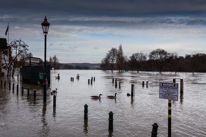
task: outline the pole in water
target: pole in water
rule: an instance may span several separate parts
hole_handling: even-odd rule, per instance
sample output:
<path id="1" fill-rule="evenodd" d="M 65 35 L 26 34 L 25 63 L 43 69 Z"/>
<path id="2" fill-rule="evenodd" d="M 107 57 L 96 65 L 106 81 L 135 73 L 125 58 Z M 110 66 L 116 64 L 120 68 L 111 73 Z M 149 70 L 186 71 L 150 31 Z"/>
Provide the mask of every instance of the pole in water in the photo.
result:
<path id="1" fill-rule="evenodd" d="M 183 79 L 180 79 L 180 93 L 183 93 Z"/>
<path id="2" fill-rule="evenodd" d="M 14 90 L 14 82 L 13 84 L 13 92 Z"/>
<path id="3" fill-rule="evenodd" d="M 1 86 L 2 88 L 3 81 L 2 79 L 1 82 Z"/>
<path id="4" fill-rule="evenodd" d="M 53 98 L 53 107 L 56 107 L 56 95 L 54 95 Z"/>
<path id="5" fill-rule="evenodd" d="M 117 79 L 115 79 L 115 88 L 117 88 Z"/>
<path id="6" fill-rule="evenodd" d="M 146 81 L 146 88 L 148 88 L 148 81 Z"/>
<path id="7" fill-rule="evenodd" d="M 142 87 L 144 87 L 144 81 L 142 81 Z"/>
<path id="8" fill-rule="evenodd" d="M 4 81 L 4 87 L 6 87 L 6 81 Z"/>
<path id="9" fill-rule="evenodd" d="M 29 96 L 29 87 L 27 90 L 27 96 Z"/>
<path id="10" fill-rule="evenodd" d="M 90 83 L 90 79 L 88 79 L 88 86 Z"/>
<path id="11" fill-rule="evenodd" d="M 34 90 L 34 99 L 36 99 L 36 90 Z"/>
<path id="12" fill-rule="evenodd" d="M 84 120 L 88 120 L 88 105 L 86 103 L 84 106 Z"/>
<path id="13" fill-rule="evenodd" d="M 152 130 L 151 134 L 152 133 L 151 137 L 157 137 L 158 131 L 157 133 L 158 128 L 158 124 L 156 123 L 155 123 L 151 126 L 153 126 Z"/>
<path id="14" fill-rule="evenodd" d="M 176 79 L 173 79 L 173 83 L 176 83 Z"/>
<path id="15" fill-rule="evenodd" d="M 109 130 L 113 130 L 113 119 L 114 121 L 113 116 L 113 112 L 111 110 L 109 113 Z"/>
<path id="16" fill-rule="evenodd" d="M 11 83 L 9 81 L 9 89 L 11 89 Z"/>
<path id="17" fill-rule="evenodd" d="M 131 87 L 131 97 L 135 96 L 134 95 L 134 84 L 132 84 Z"/>
<path id="18" fill-rule="evenodd" d="M 94 76 L 94 80 L 95 82 L 95 78 Z"/>
<path id="19" fill-rule="evenodd" d="M 121 82 L 119 82 L 119 90 L 121 87 Z"/>
<path id="20" fill-rule="evenodd" d="M 92 86 L 93 79 L 91 77 L 91 84 Z"/>
<path id="21" fill-rule="evenodd" d="M 114 83 L 114 77 L 112 80 L 112 83 Z"/>

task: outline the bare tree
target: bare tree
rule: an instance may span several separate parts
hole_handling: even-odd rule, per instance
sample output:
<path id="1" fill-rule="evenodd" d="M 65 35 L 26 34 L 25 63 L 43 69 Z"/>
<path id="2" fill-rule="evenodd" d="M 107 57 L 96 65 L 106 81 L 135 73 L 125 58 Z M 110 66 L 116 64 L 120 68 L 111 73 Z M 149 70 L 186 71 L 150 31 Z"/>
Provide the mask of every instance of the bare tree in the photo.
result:
<path id="1" fill-rule="evenodd" d="M 138 73 L 139 73 L 140 67 L 142 66 L 143 62 L 145 62 L 147 58 L 146 57 L 147 55 L 141 52 L 140 53 L 136 53 L 131 56 L 130 58 L 131 58 L 133 63 L 135 63 L 134 66 L 135 66 Z"/>
<path id="2" fill-rule="evenodd" d="M 113 73 L 114 65 L 116 63 L 117 53 L 117 49 L 116 48 L 112 48 L 109 52 L 109 54 L 108 52 L 106 57 L 111 65 L 112 69 L 112 71 Z"/>
<path id="3" fill-rule="evenodd" d="M 123 52 L 122 45 L 120 45 L 118 50 L 117 51 L 117 55 L 116 60 L 117 66 L 119 70 L 119 73 L 122 69 L 123 71 L 124 65 L 124 57 Z"/>
<path id="4" fill-rule="evenodd" d="M 159 70 L 160 74 L 162 72 L 163 68 L 166 64 L 166 60 L 169 56 L 169 53 L 163 49 L 155 49 L 157 50 L 152 50 L 154 51 L 150 52 L 149 57 L 149 59 L 155 61 L 156 65 L 156 66 Z"/>
<path id="5" fill-rule="evenodd" d="M 11 69 L 12 71 L 12 78 L 15 72 L 15 68 L 18 67 L 18 60 L 19 60 L 21 55 L 24 54 L 26 54 L 28 50 L 28 46 L 29 47 L 26 43 L 25 45 L 25 42 L 20 39 L 18 40 L 14 40 L 10 42 L 11 52 L 11 57 L 8 57 L 7 55 L 4 55 L 4 62 L 7 69 L 7 76 L 9 76 Z M 7 58 L 9 58 L 9 61 L 6 61 L 6 57 L 7 56 Z"/>
<path id="6" fill-rule="evenodd" d="M 59 60 L 55 54 L 53 57 L 53 61 L 54 69 L 57 69 L 57 66 L 59 62 Z"/>

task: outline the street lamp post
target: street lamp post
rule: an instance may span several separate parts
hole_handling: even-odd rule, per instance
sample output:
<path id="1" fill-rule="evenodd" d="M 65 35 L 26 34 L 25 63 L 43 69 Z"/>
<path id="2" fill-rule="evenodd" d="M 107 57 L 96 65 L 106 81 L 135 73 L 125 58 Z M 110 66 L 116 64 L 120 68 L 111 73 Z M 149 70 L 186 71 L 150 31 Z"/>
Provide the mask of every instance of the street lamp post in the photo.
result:
<path id="1" fill-rule="evenodd" d="M 45 47 L 44 52 L 45 50 L 44 57 L 44 73 L 43 78 L 44 84 L 43 82 L 44 89 L 43 102 L 46 103 L 46 98 L 47 94 L 46 90 L 47 92 L 46 87 L 47 83 L 46 82 L 46 40 L 49 28 L 50 24 L 50 23 L 47 22 L 47 19 L 45 15 L 45 18 L 43 22 L 41 23 L 43 32 L 45 36 Z"/>

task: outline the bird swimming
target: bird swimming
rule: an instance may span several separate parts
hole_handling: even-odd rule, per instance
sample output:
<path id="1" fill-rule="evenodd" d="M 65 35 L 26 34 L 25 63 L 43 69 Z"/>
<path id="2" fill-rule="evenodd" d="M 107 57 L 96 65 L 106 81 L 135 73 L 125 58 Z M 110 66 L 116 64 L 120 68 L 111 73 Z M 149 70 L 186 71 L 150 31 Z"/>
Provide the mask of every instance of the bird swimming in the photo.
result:
<path id="1" fill-rule="evenodd" d="M 57 87 L 56 90 L 52 90 L 50 93 L 52 94 L 50 95 L 57 95 Z"/>
<path id="2" fill-rule="evenodd" d="M 101 99 L 101 95 L 103 94 L 99 94 L 99 96 L 91 96 L 92 99 Z"/>
<path id="3" fill-rule="evenodd" d="M 111 99 L 116 99 L 116 94 L 117 94 L 116 92 L 114 96 L 106 96 Z"/>

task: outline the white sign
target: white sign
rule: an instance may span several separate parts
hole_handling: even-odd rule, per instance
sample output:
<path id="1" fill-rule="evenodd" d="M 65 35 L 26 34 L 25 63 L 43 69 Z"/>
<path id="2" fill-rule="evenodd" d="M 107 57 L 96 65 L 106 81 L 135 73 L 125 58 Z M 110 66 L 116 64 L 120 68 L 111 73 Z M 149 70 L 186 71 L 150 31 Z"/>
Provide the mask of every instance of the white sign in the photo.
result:
<path id="1" fill-rule="evenodd" d="M 31 63 L 40 63 L 40 59 L 38 58 L 30 58 Z"/>
<path id="2" fill-rule="evenodd" d="M 178 101 L 178 83 L 168 83 L 160 82 L 159 85 L 159 98 L 161 98 L 171 100 Z"/>

